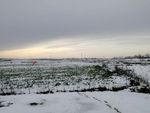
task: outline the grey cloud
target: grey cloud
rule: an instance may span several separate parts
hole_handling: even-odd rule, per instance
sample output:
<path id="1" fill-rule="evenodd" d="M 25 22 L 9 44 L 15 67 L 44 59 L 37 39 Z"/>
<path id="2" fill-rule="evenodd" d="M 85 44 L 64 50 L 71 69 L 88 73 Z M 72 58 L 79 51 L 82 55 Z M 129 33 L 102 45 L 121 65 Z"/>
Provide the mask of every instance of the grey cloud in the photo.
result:
<path id="1" fill-rule="evenodd" d="M 0 50 L 22 47 L 43 41 L 50 40 L 54 40 L 57 38 L 61 37 L 78 35 L 93 34 L 98 34 L 102 35 L 107 34 L 116 34 L 141 33 L 150 33 L 150 6 L 149 8 L 150 1 L 146 0 L 142 1 L 142 0 L 101 0 L 1 0 L 0 3 Z"/>

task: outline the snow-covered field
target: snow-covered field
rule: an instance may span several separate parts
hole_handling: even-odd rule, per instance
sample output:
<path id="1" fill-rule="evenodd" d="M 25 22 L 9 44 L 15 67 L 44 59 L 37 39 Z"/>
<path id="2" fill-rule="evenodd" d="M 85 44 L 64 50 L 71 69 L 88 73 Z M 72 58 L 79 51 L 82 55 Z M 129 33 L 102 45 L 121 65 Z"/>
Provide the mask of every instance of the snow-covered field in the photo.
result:
<path id="1" fill-rule="evenodd" d="M 56 59 L 52 60 L 46 59 L 10 59 L 0 60 L 0 95 L 8 95 L 6 96 L 0 96 L 0 113 L 150 113 L 150 94 L 138 93 L 130 92 L 130 87 L 136 87 L 135 83 L 138 78 L 139 77 L 146 81 L 150 84 L 150 59 L 122 59 L 117 59 L 59 59 L 61 60 Z M 113 88 L 119 88 L 119 92 L 114 92 Z M 134 79 L 133 77 L 131 72 L 135 72 L 136 76 Z M 138 86 L 139 86 L 144 83 L 139 83 Z M 106 92 L 101 92 L 102 89 Z M 133 83 L 131 84 L 131 79 Z"/>
<path id="2" fill-rule="evenodd" d="M 30 93 L 35 93 L 52 91 L 54 92 L 67 91 L 82 90 L 86 89 L 93 88 L 105 87 L 109 89 L 112 89 L 112 87 L 117 87 L 129 85 L 129 77 L 122 75 L 117 76 L 117 75 L 112 73 L 110 68 L 110 70 L 105 67 L 101 67 L 103 63 L 103 61 L 96 59 L 89 59 L 85 61 L 81 60 L 82 59 L 74 60 L 63 60 L 65 59 L 59 60 L 32 60 L 28 59 L 30 60 L 12 60 L 4 61 L 0 62 L 0 72 L 1 76 L 0 83 L 0 93 L 15 93 L 19 94 Z M 34 62 L 35 64 L 32 63 Z"/>
<path id="3" fill-rule="evenodd" d="M 82 66 L 86 66 L 98 64 L 100 63 L 92 62 L 89 60 L 85 62 L 81 60 L 77 60 L 65 59 L 53 59 L 55 60 L 49 59 L 41 59 L 43 60 L 39 59 L 11 59 L 13 60 L 0 61 L 0 68 L 17 68 L 15 69 L 20 68 L 44 68 L 59 67 L 73 66 L 75 65 Z M 32 64 L 35 60 L 37 62 L 34 65 Z"/>
<path id="4" fill-rule="evenodd" d="M 5 105 L 8 107 L 0 107 L 0 113 L 150 113 L 150 106 L 149 108 L 150 102 L 150 95 L 146 94 L 140 94 L 123 91 L 119 92 L 100 92 L 72 93 L 61 93 L 42 95 L 33 94 L 27 95 L 7 96 L 1 97 L 0 95 L 0 106 Z"/>

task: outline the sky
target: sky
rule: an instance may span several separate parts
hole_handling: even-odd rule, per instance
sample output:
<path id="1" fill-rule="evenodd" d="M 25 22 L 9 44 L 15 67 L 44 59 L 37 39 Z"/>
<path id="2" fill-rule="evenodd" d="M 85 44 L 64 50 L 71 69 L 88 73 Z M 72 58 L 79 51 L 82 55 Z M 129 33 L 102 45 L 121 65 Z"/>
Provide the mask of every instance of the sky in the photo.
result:
<path id="1" fill-rule="evenodd" d="M 9 58 L 65 58 L 96 57 L 105 57 L 126 56 L 140 54 L 150 53 L 150 0 L 0 0 L 0 57 Z"/>

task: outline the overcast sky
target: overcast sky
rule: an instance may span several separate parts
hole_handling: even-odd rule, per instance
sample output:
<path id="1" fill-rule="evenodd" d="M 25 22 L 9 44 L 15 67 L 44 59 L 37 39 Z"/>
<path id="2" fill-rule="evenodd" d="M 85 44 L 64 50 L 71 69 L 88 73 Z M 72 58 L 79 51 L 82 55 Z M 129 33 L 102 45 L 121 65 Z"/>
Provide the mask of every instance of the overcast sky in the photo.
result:
<path id="1" fill-rule="evenodd" d="M 0 57 L 80 57 L 81 53 L 85 53 L 85 56 L 92 57 L 103 57 L 118 56 L 131 55 L 141 53 L 150 53 L 150 0 L 0 0 Z"/>

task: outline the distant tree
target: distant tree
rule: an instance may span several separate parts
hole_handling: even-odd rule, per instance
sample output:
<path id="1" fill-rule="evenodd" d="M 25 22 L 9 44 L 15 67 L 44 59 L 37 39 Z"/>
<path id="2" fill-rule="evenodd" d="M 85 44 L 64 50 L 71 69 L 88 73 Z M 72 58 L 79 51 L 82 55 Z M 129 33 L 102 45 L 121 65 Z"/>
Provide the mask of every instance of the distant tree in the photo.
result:
<path id="1" fill-rule="evenodd" d="M 150 58 L 150 54 L 146 53 L 148 54 L 145 54 L 146 59 L 147 58 Z"/>

